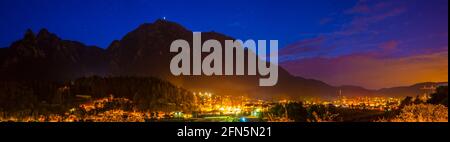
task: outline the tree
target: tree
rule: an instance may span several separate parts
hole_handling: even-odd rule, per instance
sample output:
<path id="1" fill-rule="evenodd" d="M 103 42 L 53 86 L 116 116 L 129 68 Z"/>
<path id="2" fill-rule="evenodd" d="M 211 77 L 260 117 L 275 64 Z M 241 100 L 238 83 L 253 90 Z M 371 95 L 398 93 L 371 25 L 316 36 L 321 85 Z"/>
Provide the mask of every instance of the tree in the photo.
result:
<path id="1" fill-rule="evenodd" d="M 296 122 L 306 122 L 307 118 L 307 110 L 303 107 L 303 103 L 301 102 L 290 102 L 292 103 L 282 104 L 277 104 L 270 109 L 269 112 L 270 113 L 277 117 L 285 117 L 287 111 L 287 115 L 290 120 L 294 120 Z"/>
<path id="2" fill-rule="evenodd" d="M 399 108 L 402 108 L 408 105 L 413 104 L 413 97 L 407 96 L 406 98 L 401 101 Z"/>
<path id="3" fill-rule="evenodd" d="M 431 99 L 428 100 L 428 103 L 435 104 L 440 104 L 445 106 L 448 107 L 448 86 L 442 86 L 437 88 L 436 93 L 435 93 L 431 95 Z"/>
<path id="4" fill-rule="evenodd" d="M 303 107 L 303 103 L 301 102 L 295 102 L 293 103 L 288 103 L 287 106 L 287 111 L 289 119 L 293 120 L 297 122 L 306 122 L 307 118 L 307 110 Z"/>
<path id="5" fill-rule="evenodd" d="M 393 122 L 448 122 L 448 108 L 442 105 L 422 104 L 412 104 L 414 105 L 405 106 L 401 111 L 399 115 L 392 119 L 386 121 Z"/>
<path id="6" fill-rule="evenodd" d="M 324 122 L 337 121 L 335 120 L 339 114 L 337 114 L 337 109 L 335 106 L 331 105 L 314 105 L 310 106 L 307 112 L 307 121 L 310 122 Z"/>

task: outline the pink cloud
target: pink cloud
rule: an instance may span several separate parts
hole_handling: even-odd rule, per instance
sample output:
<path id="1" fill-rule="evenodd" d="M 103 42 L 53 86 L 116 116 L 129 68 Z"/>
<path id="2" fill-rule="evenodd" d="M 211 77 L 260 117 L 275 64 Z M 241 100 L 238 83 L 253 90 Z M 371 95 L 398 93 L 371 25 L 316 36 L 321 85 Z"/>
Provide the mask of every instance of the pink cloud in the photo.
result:
<path id="1" fill-rule="evenodd" d="M 354 7 L 345 13 L 351 14 L 360 13 L 369 13 L 371 10 L 368 5 L 358 5 Z"/>
<path id="2" fill-rule="evenodd" d="M 295 55 L 295 54 L 308 52 L 320 50 L 320 45 L 324 42 L 325 38 L 326 37 L 321 36 L 320 37 L 308 39 L 296 42 L 296 43 L 289 45 L 284 48 L 279 52 L 279 56 L 286 56 Z"/>
<path id="3" fill-rule="evenodd" d="M 398 45 L 399 45 L 399 41 L 395 40 L 391 40 L 380 44 L 380 48 L 384 51 L 392 51 L 396 49 L 397 49 Z"/>
<path id="4" fill-rule="evenodd" d="M 362 0 L 358 1 L 356 5 L 352 8 L 346 11 L 345 13 L 348 14 L 362 14 L 371 12 L 371 9 L 367 3 L 367 0 Z"/>
<path id="5" fill-rule="evenodd" d="M 354 7 L 344 12 L 345 14 L 355 16 L 348 25 L 344 25 L 343 30 L 338 31 L 334 32 L 338 35 L 348 36 L 364 32 L 368 32 L 368 29 L 371 24 L 375 24 L 384 20 L 391 17 L 395 17 L 400 15 L 406 12 L 407 8 L 403 5 L 394 5 L 390 2 L 379 2 L 375 4 L 370 5 L 367 3 L 372 1 L 367 1 L 363 0 L 358 2 Z"/>
<path id="6" fill-rule="evenodd" d="M 383 20 L 389 17 L 392 17 L 397 16 L 405 12 L 406 12 L 407 9 L 404 7 L 397 7 L 395 8 L 394 8 L 388 11 L 374 16 L 369 18 L 370 20 L 377 21 Z"/>
<path id="7" fill-rule="evenodd" d="M 321 80 L 334 85 L 359 85 L 368 88 L 376 89 L 378 88 L 398 86 L 407 85 L 411 85 L 419 82 L 438 81 L 448 81 L 448 51 L 423 54 L 396 58 L 378 58 L 375 54 L 369 53 L 364 53 L 354 54 L 332 58 L 324 58 L 318 57 L 285 62 L 280 65 L 285 68 L 292 74 L 299 76 Z"/>
<path id="8" fill-rule="evenodd" d="M 386 1 L 383 2 L 380 2 L 375 5 L 374 8 L 377 9 L 381 9 L 386 8 L 392 5 L 393 4 Z"/>

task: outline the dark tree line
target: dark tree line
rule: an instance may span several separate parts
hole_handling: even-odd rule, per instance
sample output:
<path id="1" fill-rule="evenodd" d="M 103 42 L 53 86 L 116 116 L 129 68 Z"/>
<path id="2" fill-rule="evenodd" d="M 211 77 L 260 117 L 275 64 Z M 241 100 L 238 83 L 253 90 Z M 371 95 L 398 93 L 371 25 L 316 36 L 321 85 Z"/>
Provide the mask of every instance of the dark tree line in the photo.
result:
<path id="1" fill-rule="evenodd" d="M 192 111 L 194 97 L 192 93 L 182 88 L 175 86 L 168 82 L 155 78 L 145 77 L 87 77 L 65 82 L 29 81 L 0 81 L 0 111 L 6 112 L 31 111 L 42 111 L 43 108 L 47 109 L 50 106 L 58 106 L 62 109 L 72 107 L 77 103 L 77 96 L 81 95 L 86 96 L 90 96 L 94 99 L 108 97 L 112 95 L 117 98 L 126 98 L 132 100 L 134 104 L 134 108 L 139 110 L 154 111 Z"/>
<path id="2" fill-rule="evenodd" d="M 436 93 L 435 93 L 431 95 L 431 100 L 430 98 L 427 102 L 431 104 L 440 104 L 445 106 L 448 107 L 448 86 L 441 86 L 436 89 Z"/>
<path id="3" fill-rule="evenodd" d="M 63 85 L 61 83 L 42 81 L 7 81 L 1 82 L 0 80 L 0 111 L 12 112 L 25 110 L 29 111 L 33 111 L 37 109 L 44 104 L 48 104 L 52 102 L 53 98 L 57 93 L 58 87 Z"/>
<path id="4" fill-rule="evenodd" d="M 277 117 L 288 117 L 288 119 L 293 120 L 296 122 L 306 122 L 307 120 L 308 113 L 305 107 L 303 107 L 303 103 L 301 102 L 290 102 L 292 103 L 280 104 L 282 103 L 277 104 L 270 109 L 269 112 L 270 113 Z"/>
<path id="5" fill-rule="evenodd" d="M 402 100 L 400 106 L 400 108 L 402 108 L 409 105 L 418 104 L 432 104 L 437 105 L 439 104 L 448 107 L 448 86 L 441 86 L 437 88 L 436 87 L 436 92 L 430 95 L 430 99 L 426 100 L 422 100 L 418 98 L 420 97 L 411 97 L 409 96 Z"/>
<path id="6" fill-rule="evenodd" d="M 182 88 L 175 86 L 169 82 L 154 78 L 132 77 L 109 77 L 105 78 L 101 77 L 91 77 L 87 78 L 81 78 L 71 83 L 72 85 L 71 92 L 81 95 L 90 95 L 94 98 L 98 98 L 107 97 L 111 95 L 115 97 L 132 99 L 138 110 L 155 111 L 188 111 L 192 110 L 194 97 L 192 93 Z"/>
<path id="7" fill-rule="evenodd" d="M 30 87 L 22 83 L 15 82 L 7 83 L 2 82 L 1 84 L 0 82 L 0 111 L 13 111 L 29 109 L 33 109 L 38 103 L 38 96 L 35 95 L 35 91 Z"/>

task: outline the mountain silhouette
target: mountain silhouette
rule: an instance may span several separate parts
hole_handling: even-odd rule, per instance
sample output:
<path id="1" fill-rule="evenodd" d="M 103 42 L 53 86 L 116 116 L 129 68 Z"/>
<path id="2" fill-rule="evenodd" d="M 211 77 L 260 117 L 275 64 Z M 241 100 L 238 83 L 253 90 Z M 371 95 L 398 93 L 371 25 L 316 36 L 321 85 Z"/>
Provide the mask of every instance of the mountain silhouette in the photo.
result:
<path id="1" fill-rule="evenodd" d="M 79 42 L 64 40 L 42 28 L 36 36 L 31 30 L 27 30 L 27 31 L 22 39 L 11 44 L 9 48 L 2 49 L 0 59 L 0 74 L 1 80 L 64 80 L 82 76 L 99 75 L 103 75 L 107 72 L 108 58 L 106 52 L 100 48 L 91 46 L 87 46 Z"/>
<path id="2" fill-rule="evenodd" d="M 301 97 L 332 97 L 341 94 L 347 96 L 373 96 L 382 95 L 387 96 L 394 95 L 398 96 L 399 88 L 393 88 L 378 90 L 371 90 L 355 86 L 343 86 L 337 87 L 329 85 L 321 81 L 294 76 L 290 74 L 283 68 L 279 66 L 278 84 L 272 87 L 261 87 L 258 85 L 260 76 L 175 76 L 171 74 L 169 66 L 172 58 L 176 53 L 169 52 L 169 48 L 173 40 L 182 39 L 188 41 L 192 45 L 192 40 L 193 36 L 191 31 L 176 23 L 164 20 L 158 20 L 153 23 L 149 23 L 143 24 L 134 30 L 125 35 L 122 39 L 113 41 L 105 50 L 94 46 L 87 46 L 82 43 L 74 41 L 63 40 L 45 29 L 40 30 L 36 36 L 31 30 L 27 31 L 22 39 L 13 43 L 7 48 L 0 48 L 0 80 L 47 80 L 58 81 L 74 79 L 81 77 L 97 75 L 98 76 L 120 76 L 155 77 L 167 80 L 176 85 L 193 91 L 212 92 L 225 95 L 245 95 L 266 98 L 287 97 L 295 99 Z M 220 41 L 223 44 L 225 40 L 231 40 L 234 38 L 215 32 L 202 32 L 202 41 L 213 39 Z M 418 87 L 402 87 L 400 92 L 417 93 Z M 202 53 L 202 59 L 208 54 Z M 406 95 L 405 93 L 401 93 L 400 95 Z"/>

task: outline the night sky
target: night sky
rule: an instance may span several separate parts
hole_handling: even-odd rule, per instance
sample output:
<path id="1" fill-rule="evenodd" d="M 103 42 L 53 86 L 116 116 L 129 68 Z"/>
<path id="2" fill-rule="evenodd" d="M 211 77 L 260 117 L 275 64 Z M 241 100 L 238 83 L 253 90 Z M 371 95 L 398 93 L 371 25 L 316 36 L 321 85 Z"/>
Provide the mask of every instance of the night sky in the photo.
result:
<path id="1" fill-rule="evenodd" d="M 89 45 L 95 45 L 105 48 L 115 39 L 119 39 L 142 23 L 150 23 L 165 16 L 170 21 L 176 22 L 193 31 L 215 31 L 240 39 L 275 39 L 279 41 L 281 49 L 280 54 L 281 65 L 287 69 L 292 74 L 308 78 L 318 79 L 334 85 L 357 85 L 369 88 L 378 88 L 412 84 L 427 81 L 448 81 L 448 0 L 396 0 L 392 1 L 370 0 L 312 0 L 308 1 L 292 0 L 229 0 L 225 1 L 185 0 L 0 0 L 0 47 L 7 47 L 12 42 L 21 38 L 27 27 L 37 31 L 41 28 L 46 28 L 64 39 L 80 41 Z"/>

